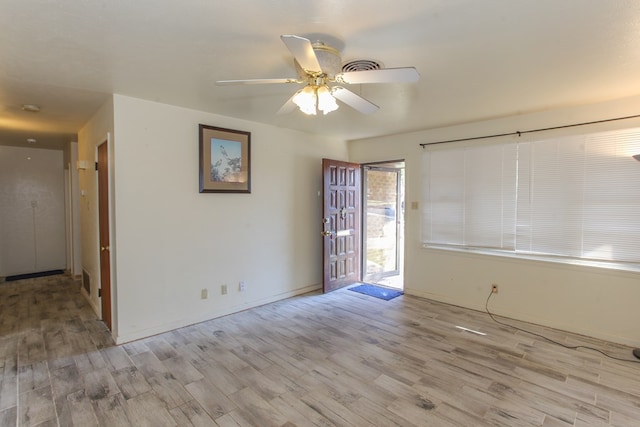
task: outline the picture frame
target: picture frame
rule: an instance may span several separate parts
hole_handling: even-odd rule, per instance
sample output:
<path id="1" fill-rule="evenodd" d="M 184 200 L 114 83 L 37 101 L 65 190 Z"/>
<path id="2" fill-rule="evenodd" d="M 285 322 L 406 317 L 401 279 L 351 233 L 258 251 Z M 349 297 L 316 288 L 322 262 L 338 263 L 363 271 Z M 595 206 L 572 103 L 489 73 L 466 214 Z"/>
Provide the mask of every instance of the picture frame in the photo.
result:
<path id="1" fill-rule="evenodd" d="M 199 124 L 199 193 L 251 193 L 250 154 L 251 136 L 250 132 Z"/>

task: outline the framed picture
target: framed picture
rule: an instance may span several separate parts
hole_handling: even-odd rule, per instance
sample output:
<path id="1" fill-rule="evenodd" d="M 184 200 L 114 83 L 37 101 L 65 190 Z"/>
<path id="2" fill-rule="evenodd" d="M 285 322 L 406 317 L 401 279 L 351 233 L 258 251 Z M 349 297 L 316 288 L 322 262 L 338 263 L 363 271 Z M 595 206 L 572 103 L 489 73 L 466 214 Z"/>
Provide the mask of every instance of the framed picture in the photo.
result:
<path id="1" fill-rule="evenodd" d="M 199 124 L 199 193 L 215 193 L 219 192 L 240 193 L 250 193 L 250 132 L 222 128 Z"/>

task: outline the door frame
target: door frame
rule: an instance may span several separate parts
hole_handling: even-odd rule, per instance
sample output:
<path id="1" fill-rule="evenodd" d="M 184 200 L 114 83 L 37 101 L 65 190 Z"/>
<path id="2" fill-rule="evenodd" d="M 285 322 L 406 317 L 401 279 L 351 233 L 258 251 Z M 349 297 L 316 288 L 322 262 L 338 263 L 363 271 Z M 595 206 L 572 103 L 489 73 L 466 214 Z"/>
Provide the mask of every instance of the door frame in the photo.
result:
<path id="1" fill-rule="evenodd" d="M 114 298 L 113 275 L 113 251 L 111 247 L 113 242 L 111 208 L 112 204 L 111 193 L 112 184 L 110 159 L 111 155 L 111 146 L 110 135 L 107 133 L 107 138 L 101 143 L 96 146 L 96 175 L 97 197 L 97 237 L 98 245 L 97 250 L 100 282 L 99 294 L 101 313 L 101 317 L 109 330 L 113 332 L 113 319 L 114 315 L 113 302 Z M 105 174 L 102 184 L 100 177 L 101 173 Z M 101 149 L 105 151 L 101 157 L 100 153 Z"/>
<path id="2" fill-rule="evenodd" d="M 367 262 L 367 231 L 366 204 L 368 183 L 366 182 L 367 174 L 366 169 L 397 171 L 397 189 L 396 212 L 396 264 L 397 270 L 393 272 L 389 272 L 381 276 L 382 278 L 395 276 L 399 276 L 402 280 L 402 287 L 404 287 L 404 249 L 405 241 L 404 237 L 405 217 L 405 194 L 404 182 L 400 171 L 405 169 L 406 159 L 397 159 L 395 160 L 380 161 L 365 163 L 361 164 L 362 171 L 361 176 L 362 181 L 361 186 L 362 190 L 361 211 L 361 273 L 363 282 L 367 280 L 366 268 Z M 402 167 L 393 167 L 392 164 L 402 164 Z"/>

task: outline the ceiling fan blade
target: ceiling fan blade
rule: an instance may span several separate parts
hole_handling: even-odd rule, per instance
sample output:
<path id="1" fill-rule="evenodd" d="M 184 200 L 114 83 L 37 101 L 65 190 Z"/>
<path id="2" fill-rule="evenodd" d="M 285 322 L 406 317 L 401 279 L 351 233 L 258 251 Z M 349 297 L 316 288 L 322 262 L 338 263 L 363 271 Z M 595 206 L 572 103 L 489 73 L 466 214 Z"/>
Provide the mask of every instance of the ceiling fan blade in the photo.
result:
<path id="1" fill-rule="evenodd" d="M 293 99 L 297 93 L 297 92 L 292 95 L 278 111 L 277 114 L 280 115 L 284 114 L 288 114 L 294 111 L 297 106 L 293 101 Z"/>
<path id="2" fill-rule="evenodd" d="M 394 68 L 375 70 L 356 71 L 343 73 L 336 76 L 336 81 L 345 84 L 357 84 L 380 83 L 410 83 L 418 81 L 420 76 L 416 69 L 413 67 L 405 67 L 403 68 Z"/>
<path id="3" fill-rule="evenodd" d="M 332 95 L 336 98 L 341 101 L 360 112 L 364 114 L 370 114 L 375 112 L 380 108 L 366 99 L 342 87 L 334 87 L 332 90 Z"/>
<path id="4" fill-rule="evenodd" d="M 311 44 L 310 40 L 305 38 L 293 35 L 281 35 L 281 39 L 285 44 L 303 70 L 314 73 L 320 73 L 322 69 Z"/>
<path id="5" fill-rule="evenodd" d="M 271 84 L 294 83 L 301 83 L 299 80 L 291 78 L 281 78 L 279 79 L 259 79 L 237 80 L 224 80 L 216 81 L 216 85 L 242 85 L 265 84 Z"/>

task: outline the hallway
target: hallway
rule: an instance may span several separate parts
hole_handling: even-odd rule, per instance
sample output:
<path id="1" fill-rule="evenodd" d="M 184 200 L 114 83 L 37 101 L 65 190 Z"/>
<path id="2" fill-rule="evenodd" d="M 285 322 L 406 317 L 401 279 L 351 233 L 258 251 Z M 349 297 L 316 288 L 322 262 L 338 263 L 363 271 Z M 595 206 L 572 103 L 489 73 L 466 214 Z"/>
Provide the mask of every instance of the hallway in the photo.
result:
<path id="1" fill-rule="evenodd" d="M 0 373 L 3 367 L 0 390 L 0 426 L 13 426 L 18 416 L 22 425 L 56 425 L 56 406 L 62 425 L 67 425 L 63 421 L 72 414 L 73 405 L 82 403 L 85 396 L 76 393 L 77 401 L 67 399 L 68 394 L 83 389 L 83 378 L 93 376 L 104 365 L 100 351 L 113 345 L 112 338 L 102 322 L 98 320 L 86 301 L 78 291 L 80 284 L 71 280 L 66 276 L 59 275 L 40 278 L 0 283 Z M 18 408 L 23 410 L 17 414 Z"/>

